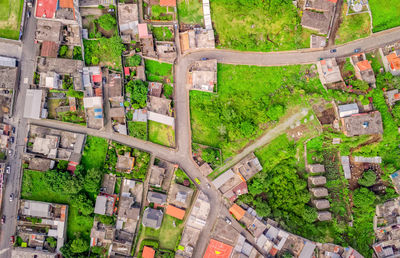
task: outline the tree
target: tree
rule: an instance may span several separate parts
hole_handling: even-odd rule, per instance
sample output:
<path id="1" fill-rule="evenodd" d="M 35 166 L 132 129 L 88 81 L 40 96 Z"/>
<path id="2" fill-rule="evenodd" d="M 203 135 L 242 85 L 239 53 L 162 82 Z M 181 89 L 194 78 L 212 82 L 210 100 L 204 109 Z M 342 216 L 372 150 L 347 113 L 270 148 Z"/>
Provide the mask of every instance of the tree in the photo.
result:
<path id="1" fill-rule="evenodd" d="M 309 206 L 305 206 L 305 210 L 304 208 L 302 216 L 305 221 L 309 223 L 312 223 L 317 219 L 318 215 L 316 209 Z"/>
<path id="2" fill-rule="evenodd" d="M 97 193 L 99 189 L 100 185 L 100 181 L 102 177 L 102 172 L 94 168 L 88 170 L 85 176 L 83 186 L 86 191 L 90 193 Z"/>
<path id="3" fill-rule="evenodd" d="M 57 165 L 57 169 L 63 171 L 67 170 L 68 165 L 68 161 L 63 160 L 59 160 L 58 164 Z"/>
<path id="4" fill-rule="evenodd" d="M 98 18 L 98 23 L 100 27 L 107 31 L 109 31 L 113 29 L 115 27 L 116 23 L 116 19 L 110 14 L 106 14 L 101 16 Z"/>
<path id="5" fill-rule="evenodd" d="M 84 216 L 92 214 L 94 209 L 93 207 L 93 203 L 86 195 L 86 194 L 81 193 L 73 198 L 71 201 L 71 205 L 76 207 Z"/>
<path id="6" fill-rule="evenodd" d="M 144 81 L 138 80 L 132 80 L 134 81 L 129 81 L 126 86 L 128 92 L 130 92 L 130 96 L 133 103 L 133 107 L 137 109 L 142 108 L 146 106 L 148 88 Z"/>
<path id="7" fill-rule="evenodd" d="M 201 157 L 204 161 L 208 163 L 213 164 L 217 161 L 218 155 L 218 150 L 208 147 L 210 148 L 203 149 L 202 152 Z"/>
<path id="8" fill-rule="evenodd" d="M 59 50 L 59 57 L 65 57 L 68 50 L 68 46 L 64 45 L 62 45 Z"/>
<path id="9" fill-rule="evenodd" d="M 257 215 L 262 217 L 266 217 L 270 216 L 271 212 L 271 210 L 267 202 L 263 201 L 259 196 L 254 203 L 256 207 L 255 209 L 257 213 Z"/>
<path id="10" fill-rule="evenodd" d="M 73 59 L 76 60 L 82 60 L 82 50 L 80 46 L 74 46 L 73 51 Z"/>
<path id="11" fill-rule="evenodd" d="M 132 67 L 139 66 L 140 64 L 142 59 L 140 55 L 135 54 L 134 56 L 128 57 L 126 59 L 126 64 L 127 66 Z"/>
<path id="12" fill-rule="evenodd" d="M 86 241 L 81 238 L 77 238 L 73 240 L 70 246 L 70 248 L 71 252 L 76 253 L 81 253 L 85 252 L 89 249 L 89 245 Z"/>
<path id="13" fill-rule="evenodd" d="M 267 113 L 268 118 L 273 121 L 278 121 L 284 114 L 285 110 L 284 106 L 277 104 L 275 105 L 274 105 L 268 109 L 266 115 Z"/>
<path id="14" fill-rule="evenodd" d="M 376 178 L 376 174 L 373 170 L 369 170 L 364 172 L 362 177 L 358 179 L 358 184 L 363 185 L 361 186 L 369 187 L 375 184 Z"/>
<path id="15" fill-rule="evenodd" d="M 53 237 L 48 237 L 47 239 L 46 237 L 46 242 L 49 242 L 47 243 L 51 246 L 49 247 L 55 248 L 57 244 L 57 240 Z"/>

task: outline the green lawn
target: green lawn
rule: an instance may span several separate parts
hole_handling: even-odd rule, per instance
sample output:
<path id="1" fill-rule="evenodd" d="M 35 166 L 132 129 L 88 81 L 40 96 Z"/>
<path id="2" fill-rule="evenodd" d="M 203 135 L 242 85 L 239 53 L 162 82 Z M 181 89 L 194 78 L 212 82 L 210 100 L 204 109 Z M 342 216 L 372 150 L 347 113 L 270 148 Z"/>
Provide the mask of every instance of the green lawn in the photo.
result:
<path id="1" fill-rule="evenodd" d="M 186 24 L 196 24 L 203 25 L 203 13 L 202 2 L 198 0 L 179 0 L 178 3 L 178 9 L 177 7 L 178 12 L 179 22 Z"/>
<path id="2" fill-rule="evenodd" d="M 152 121 L 148 121 L 148 135 L 149 141 L 162 145 L 170 147 L 174 147 L 175 145 L 175 132 L 173 128 L 173 127 L 156 122 Z"/>
<path id="3" fill-rule="evenodd" d="M 183 226 L 183 221 L 170 216 L 165 214 L 163 220 L 162 227 L 161 225 L 159 237 L 160 248 L 172 250 L 176 250 L 175 249 L 177 245 L 177 241 L 180 240 L 180 237 L 182 233 L 184 225 Z M 175 225 L 174 227 L 174 223 L 175 221 Z"/>
<path id="4" fill-rule="evenodd" d="M 173 34 L 170 28 L 166 26 L 163 26 L 159 27 L 152 27 L 152 31 L 156 40 L 161 41 L 173 41 L 174 39 Z"/>
<path id="5" fill-rule="evenodd" d="M 335 44 L 342 44 L 351 41 L 369 36 L 371 33 L 370 25 L 371 27 L 371 21 L 369 13 L 365 13 L 349 15 L 346 15 L 347 9 L 347 3 L 344 2 L 342 12 L 342 22 L 337 32 L 335 40 Z"/>
<path id="6" fill-rule="evenodd" d="M 145 122 L 137 122 L 129 121 L 128 124 L 128 132 L 130 136 L 140 139 L 145 140 L 147 140 L 147 123 Z"/>
<path id="7" fill-rule="evenodd" d="M 400 0 L 370 0 L 369 5 L 371 10 L 373 23 L 373 32 L 376 32 L 384 30 L 395 27 L 400 26 Z"/>
<path id="8" fill-rule="evenodd" d="M 96 137 L 88 135 L 86 141 L 84 152 L 82 156 L 81 164 L 87 169 L 95 168 L 98 169 L 104 168 L 103 167 L 107 151 L 108 144 L 106 139 L 98 137 Z"/>
<path id="9" fill-rule="evenodd" d="M 213 23 L 217 36 L 216 38 L 218 47 L 241 50 L 256 51 L 275 51 L 290 50 L 304 48 L 309 48 L 309 44 L 311 30 L 304 30 L 300 24 L 301 20 L 298 9 L 293 5 L 291 1 L 252 1 L 230 0 L 211 0 L 211 14 Z"/>
<path id="10" fill-rule="evenodd" d="M 12 39 L 17 40 L 19 39 L 20 26 L 21 22 L 23 6 L 24 0 L 0 0 L 0 37 Z"/>
<path id="11" fill-rule="evenodd" d="M 251 141 L 261 135 L 273 121 L 278 121 L 292 106 L 307 105 L 307 94 L 325 92 L 317 76 L 308 79 L 306 74 L 310 66 L 261 67 L 253 66 L 239 66 L 218 64 L 218 95 L 196 91 L 190 91 L 190 102 L 192 137 L 194 142 L 222 149 L 223 160 L 230 157 L 236 153 Z"/>
<path id="12" fill-rule="evenodd" d="M 152 5 L 151 8 L 151 19 L 153 20 L 157 20 L 170 21 L 174 18 L 173 17 L 171 14 L 167 14 L 167 7 L 158 5 Z M 170 11 L 169 8 L 168 11 Z"/>
<path id="13" fill-rule="evenodd" d="M 145 59 L 145 71 L 147 80 L 150 81 L 164 82 L 168 83 L 173 82 L 173 78 L 172 69 L 173 68 L 172 64 L 164 63 L 152 60 Z"/>
<path id="14" fill-rule="evenodd" d="M 103 37 L 97 40 L 83 40 L 85 56 L 85 62 L 87 66 L 91 65 L 95 66 L 97 65 L 110 67 L 117 70 L 121 70 L 122 63 L 121 61 L 121 57 L 124 47 L 121 38 L 117 36 L 114 36 L 109 38 Z"/>

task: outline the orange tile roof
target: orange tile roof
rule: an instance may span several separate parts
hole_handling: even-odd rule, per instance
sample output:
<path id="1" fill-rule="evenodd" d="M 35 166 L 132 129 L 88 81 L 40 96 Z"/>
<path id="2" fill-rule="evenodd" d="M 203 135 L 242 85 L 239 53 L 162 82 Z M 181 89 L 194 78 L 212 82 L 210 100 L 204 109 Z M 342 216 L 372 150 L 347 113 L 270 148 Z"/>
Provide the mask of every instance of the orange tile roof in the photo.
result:
<path id="1" fill-rule="evenodd" d="M 392 53 L 386 56 L 386 57 L 391 66 L 392 69 L 395 70 L 400 70 L 400 57 L 395 54 L 397 53 Z"/>
<path id="2" fill-rule="evenodd" d="M 175 207 L 171 205 L 168 205 L 166 209 L 166 214 L 181 220 L 184 218 L 185 214 L 185 210 Z"/>
<path id="3" fill-rule="evenodd" d="M 371 65 L 368 60 L 365 60 L 361 61 L 356 64 L 360 71 L 364 71 L 372 69 Z"/>
<path id="4" fill-rule="evenodd" d="M 176 0 L 160 0 L 160 6 L 171 6 L 175 7 L 176 5 Z"/>
<path id="5" fill-rule="evenodd" d="M 322 60 L 319 62 L 323 65 L 327 64 L 326 63 L 326 60 Z"/>
<path id="6" fill-rule="evenodd" d="M 236 204 L 234 204 L 229 210 L 230 213 L 238 220 L 239 220 L 244 216 L 245 212 L 245 210 L 241 208 L 241 207 Z"/>
<path id="7" fill-rule="evenodd" d="M 69 8 L 73 9 L 74 8 L 73 1 L 74 0 L 59 0 L 59 4 L 60 8 Z"/>
<path id="8" fill-rule="evenodd" d="M 155 252 L 156 251 L 152 248 L 147 246 L 144 246 L 143 250 L 142 255 L 143 258 L 154 258 Z"/>
<path id="9" fill-rule="evenodd" d="M 211 239 L 209 244 L 207 248 L 203 258 L 226 258 L 230 257 L 233 247 L 213 239 Z"/>
<path id="10" fill-rule="evenodd" d="M 396 93 L 398 94 L 394 94 L 394 99 L 399 100 L 400 98 L 400 93 Z"/>
<path id="11" fill-rule="evenodd" d="M 277 253 L 278 251 L 279 250 L 274 247 L 273 246 L 269 253 L 273 256 L 275 256 Z"/>

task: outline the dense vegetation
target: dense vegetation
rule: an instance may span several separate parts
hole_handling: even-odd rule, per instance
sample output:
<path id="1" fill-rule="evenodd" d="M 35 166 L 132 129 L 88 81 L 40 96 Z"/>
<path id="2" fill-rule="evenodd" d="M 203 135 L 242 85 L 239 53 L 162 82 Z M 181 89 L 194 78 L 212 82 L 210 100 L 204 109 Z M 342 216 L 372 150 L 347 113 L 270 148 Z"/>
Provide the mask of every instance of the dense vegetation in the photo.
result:
<path id="1" fill-rule="evenodd" d="M 168 83 L 173 82 L 172 68 L 172 64 L 157 62 L 159 61 L 147 60 L 146 58 L 145 63 L 145 69 L 146 77 L 148 81 L 160 82 L 164 82 Z"/>
<path id="2" fill-rule="evenodd" d="M 147 140 L 147 123 L 145 122 L 140 122 L 128 121 L 128 132 L 130 136 L 140 139 L 145 140 Z"/>
<path id="3" fill-rule="evenodd" d="M 370 0 L 369 3 L 372 15 L 373 27 L 373 32 L 376 32 L 384 30 L 395 27 L 400 26 L 400 0 Z"/>
<path id="4" fill-rule="evenodd" d="M 133 67 L 138 66 L 142 63 L 141 62 L 142 59 L 140 55 L 135 54 L 135 55 L 128 57 L 125 58 L 125 66 L 129 67 Z"/>
<path id="5" fill-rule="evenodd" d="M 224 159 L 231 156 L 243 147 L 251 140 L 261 135 L 264 130 L 277 121 L 285 114 L 287 110 L 296 105 L 304 105 L 306 95 L 309 94 L 322 92 L 323 90 L 318 78 L 309 76 L 310 66 L 261 67 L 251 66 L 239 66 L 218 64 L 218 95 L 195 91 L 190 92 L 191 123 L 194 142 L 220 148 Z"/>
<path id="6" fill-rule="evenodd" d="M 129 97 L 126 97 L 127 100 L 124 103 L 125 107 L 132 107 L 135 109 L 139 109 L 145 107 L 146 105 L 148 89 L 147 82 L 144 82 L 140 80 L 130 80 L 125 86 L 125 91 Z"/>
<path id="7" fill-rule="evenodd" d="M 162 26 L 160 27 L 152 27 L 152 31 L 156 40 L 161 41 L 170 41 L 174 40 L 173 35 L 173 34 L 170 28 L 166 26 Z"/>
<path id="8" fill-rule="evenodd" d="M 97 40 L 83 40 L 84 47 L 85 53 L 85 61 L 86 65 L 96 65 L 107 66 L 112 68 L 121 69 L 121 56 L 124 49 L 121 38 L 118 36 L 114 36 L 110 38 L 103 37 Z"/>
<path id="9" fill-rule="evenodd" d="M 239 50 L 262 51 L 291 50 L 291 49 L 308 48 L 311 31 L 302 28 L 300 24 L 301 20 L 298 9 L 293 5 L 292 1 L 284 0 L 270 0 L 266 1 L 262 0 L 210 0 L 212 19 L 217 36 L 217 43 L 220 48 L 230 48 Z"/>

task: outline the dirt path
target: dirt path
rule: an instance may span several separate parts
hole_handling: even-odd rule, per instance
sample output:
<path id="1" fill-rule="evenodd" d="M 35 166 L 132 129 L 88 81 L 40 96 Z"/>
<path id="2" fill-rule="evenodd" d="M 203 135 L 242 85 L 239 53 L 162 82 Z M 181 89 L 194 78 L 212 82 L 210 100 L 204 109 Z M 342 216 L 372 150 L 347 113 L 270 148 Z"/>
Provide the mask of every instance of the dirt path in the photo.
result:
<path id="1" fill-rule="evenodd" d="M 329 37 L 328 43 L 328 47 L 330 46 L 334 46 L 335 44 L 336 33 L 337 33 L 339 27 L 342 20 L 341 14 L 342 12 L 343 0 L 339 0 L 337 3 L 336 7 L 336 11 L 334 15 L 334 19 Z"/>
<path id="2" fill-rule="evenodd" d="M 235 156 L 228 162 L 218 169 L 220 172 L 225 170 L 232 166 L 238 162 L 246 156 L 257 149 L 263 146 L 286 131 L 291 125 L 302 118 L 307 114 L 309 110 L 305 108 L 300 112 L 296 113 L 285 120 L 280 122 L 280 123 L 261 137 L 252 144 L 248 146 L 240 153 Z"/>

